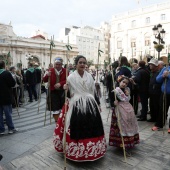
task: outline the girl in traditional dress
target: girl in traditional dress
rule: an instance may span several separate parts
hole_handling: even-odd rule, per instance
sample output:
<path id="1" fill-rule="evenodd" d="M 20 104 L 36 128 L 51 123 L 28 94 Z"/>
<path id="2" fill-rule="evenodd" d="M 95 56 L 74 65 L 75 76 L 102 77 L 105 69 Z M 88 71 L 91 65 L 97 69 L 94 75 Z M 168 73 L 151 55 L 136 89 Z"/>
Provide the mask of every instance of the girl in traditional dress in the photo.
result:
<path id="1" fill-rule="evenodd" d="M 123 137 L 125 149 L 126 149 L 126 154 L 130 156 L 131 155 L 128 149 L 134 147 L 134 145 L 139 143 L 138 123 L 137 122 L 136 117 L 134 113 L 134 110 L 132 106 L 129 102 L 130 98 L 130 91 L 128 87 L 127 86 L 129 82 L 129 81 L 128 77 L 122 76 L 121 77 L 118 81 L 120 86 L 115 88 L 114 93 L 116 93 L 116 98 L 118 98 L 114 101 L 115 109 L 113 109 L 111 124 L 109 140 L 109 145 L 122 148 L 123 146 L 121 136 Z"/>
<path id="2" fill-rule="evenodd" d="M 95 86 L 94 81 L 91 75 L 86 70 L 85 72 L 86 58 L 83 56 L 77 56 L 75 59 L 76 70 L 68 76 L 67 83 L 64 87 L 65 89 L 69 89 L 71 98 L 70 97 L 66 113 L 65 112 L 65 106 L 64 106 L 57 123 L 54 133 L 54 141 L 53 141 L 55 148 L 58 152 L 63 152 L 64 128 L 66 128 L 66 159 L 67 158 L 74 161 L 93 161 L 103 157 L 106 151 L 106 142 L 104 134 L 104 130 L 102 121 L 100 113 L 100 109 L 94 97 L 94 90 Z M 66 116 L 66 127 L 65 126 L 64 121 Z"/>

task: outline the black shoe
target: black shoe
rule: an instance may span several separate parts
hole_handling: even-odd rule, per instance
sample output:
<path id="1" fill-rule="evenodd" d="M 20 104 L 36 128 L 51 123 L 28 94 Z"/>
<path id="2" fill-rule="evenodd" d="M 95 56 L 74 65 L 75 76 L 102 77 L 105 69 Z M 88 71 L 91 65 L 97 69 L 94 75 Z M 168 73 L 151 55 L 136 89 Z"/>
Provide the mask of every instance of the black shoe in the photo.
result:
<path id="1" fill-rule="evenodd" d="M 29 100 L 28 102 L 33 102 L 33 100 Z"/>
<path id="2" fill-rule="evenodd" d="M 139 118 L 138 121 L 146 121 L 148 119 L 144 118 Z"/>
<path id="3" fill-rule="evenodd" d="M 138 115 L 137 118 L 141 118 L 141 115 Z"/>
<path id="4" fill-rule="evenodd" d="M 37 99 L 34 100 L 37 101 Z"/>
<path id="5" fill-rule="evenodd" d="M 151 118 L 152 119 L 147 120 L 147 122 L 157 122 L 155 120 Z"/>

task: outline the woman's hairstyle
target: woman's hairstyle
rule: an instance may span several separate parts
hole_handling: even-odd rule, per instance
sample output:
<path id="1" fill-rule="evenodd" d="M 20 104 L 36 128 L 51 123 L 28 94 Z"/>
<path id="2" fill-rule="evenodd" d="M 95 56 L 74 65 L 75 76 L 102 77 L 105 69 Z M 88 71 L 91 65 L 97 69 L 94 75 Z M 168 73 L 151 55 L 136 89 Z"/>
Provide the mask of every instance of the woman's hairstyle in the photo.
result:
<path id="1" fill-rule="evenodd" d="M 144 68 L 146 63 L 144 62 L 146 61 L 139 61 L 139 67 Z"/>
<path id="2" fill-rule="evenodd" d="M 138 65 L 138 60 L 134 58 L 133 61 L 133 63 L 137 63 Z"/>
<path id="3" fill-rule="evenodd" d="M 9 70 L 11 71 L 15 69 L 14 65 L 13 67 L 12 65 Z"/>
<path id="4" fill-rule="evenodd" d="M 0 62 L 0 69 L 4 69 L 5 67 L 5 63 L 2 59 Z"/>
<path id="5" fill-rule="evenodd" d="M 120 67 L 124 65 L 127 66 L 128 66 L 128 61 L 126 57 L 125 56 L 121 56 L 123 57 L 120 57 Z"/>
<path id="6" fill-rule="evenodd" d="M 21 70 L 17 69 L 16 71 L 16 75 L 17 74 L 21 73 Z"/>
<path id="7" fill-rule="evenodd" d="M 112 68 L 116 68 L 115 69 L 119 66 L 119 62 L 118 61 L 114 61 L 116 62 L 112 63 Z"/>
<path id="8" fill-rule="evenodd" d="M 77 55 L 74 60 L 75 65 L 77 65 L 79 60 L 81 59 L 79 58 L 84 58 L 86 61 L 86 58 L 82 55 Z"/>
<path id="9" fill-rule="evenodd" d="M 123 75 L 118 76 L 118 79 L 117 80 L 119 83 L 125 79 L 129 81 L 129 78 Z"/>
<path id="10" fill-rule="evenodd" d="M 136 63 L 132 63 L 131 66 L 132 67 L 137 66 L 135 65 L 139 65 Z"/>

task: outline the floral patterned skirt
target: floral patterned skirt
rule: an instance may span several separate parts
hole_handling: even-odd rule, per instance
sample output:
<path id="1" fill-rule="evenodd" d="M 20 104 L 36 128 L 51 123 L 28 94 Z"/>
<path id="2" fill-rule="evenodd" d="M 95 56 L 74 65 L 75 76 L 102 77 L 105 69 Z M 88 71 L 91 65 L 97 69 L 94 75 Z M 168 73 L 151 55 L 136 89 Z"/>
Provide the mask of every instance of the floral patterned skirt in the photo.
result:
<path id="1" fill-rule="evenodd" d="M 68 129 L 68 131 L 66 134 L 66 158 L 71 160 L 80 162 L 85 161 L 93 161 L 103 157 L 106 152 L 106 141 L 104 135 L 92 138 L 81 139 L 75 140 L 70 138 L 70 129 Z M 64 131 L 65 113 L 65 106 L 63 106 L 63 108 L 57 123 L 56 127 L 54 131 L 53 138 L 53 143 L 55 148 L 57 152 L 59 152 L 63 153 L 63 149 L 64 141 L 63 143 Z"/>
<path id="2" fill-rule="evenodd" d="M 116 115 L 115 110 L 116 109 L 113 109 L 111 123 L 110 131 L 109 140 L 109 145 L 112 146 L 119 147 L 123 147 L 122 143 L 122 139 L 120 134 L 120 130 L 118 124 Z M 125 148 L 133 148 L 135 144 L 138 144 L 139 142 L 139 133 L 137 132 L 132 135 L 126 135 L 126 134 L 128 130 L 128 126 L 125 133 L 124 131 L 123 137 Z M 123 116 L 123 114 L 119 114 L 122 116 Z M 124 121 L 126 121 L 127 122 L 125 118 Z M 121 120 L 120 122 L 122 123 Z M 123 125 L 122 128 L 123 130 Z"/>

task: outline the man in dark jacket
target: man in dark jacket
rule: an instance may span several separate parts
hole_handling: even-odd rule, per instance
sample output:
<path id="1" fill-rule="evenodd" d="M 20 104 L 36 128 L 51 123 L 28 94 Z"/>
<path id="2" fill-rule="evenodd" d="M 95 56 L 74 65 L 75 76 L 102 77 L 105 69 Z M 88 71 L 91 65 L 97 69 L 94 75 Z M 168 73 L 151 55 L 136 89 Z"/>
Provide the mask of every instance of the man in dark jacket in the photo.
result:
<path id="1" fill-rule="evenodd" d="M 138 88 L 139 95 L 141 102 L 142 107 L 141 114 L 138 120 L 139 121 L 143 121 L 147 120 L 148 104 L 148 96 L 149 98 L 148 91 L 150 78 L 150 74 L 149 70 L 145 67 L 145 61 L 140 61 L 139 63 L 139 67 L 134 78 L 133 77 L 134 81 L 134 82 L 138 84 L 138 86 L 139 90 Z"/>
<path id="2" fill-rule="evenodd" d="M 4 135 L 5 133 L 5 129 L 3 119 L 3 113 L 5 113 L 6 121 L 6 123 L 8 127 L 8 133 L 11 134 L 19 130 L 17 129 L 15 129 L 12 119 L 12 90 L 11 88 L 15 86 L 16 83 L 10 72 L 6 71 L 5 68 L 5 63 L 4 61 L 0 61 L 0 135 Z"/>
<path id="3" fill-rule="evenodd" d="M 159 71 L 158 60 L 154 58 L 153 58 L 149 61 L 151 62 L 148 62 L 151 72 L 149 86 L 149 91 L 150 103 L 149 107 L 150 105 L 150 111 L 151 119 L 148 120 L 148 122 L 156 122 L 158 117 L 158 113 L 160 104 L 159 104 L 161 92 L 161 83 L 158 83 L 156 80 L 157 75 L 158 77 Z"/>
<path id="4" fill-rule="evenodd" d="M 37 97 L 36 86 L 37 79 L 35 70 L 32 63 L 30 63 L 29 66 L 28 70 L 26 72 L 26 80 L 27 88 L 29 95 L 29 102 L 33 102 L 32 95 L 33 93 L 35 100 L 36 101 L 37 101 Z"/>

